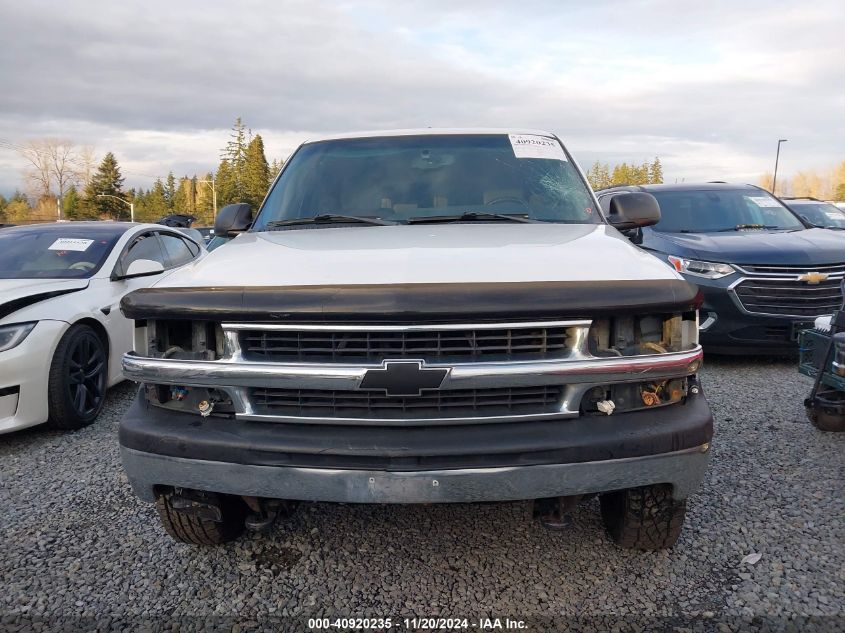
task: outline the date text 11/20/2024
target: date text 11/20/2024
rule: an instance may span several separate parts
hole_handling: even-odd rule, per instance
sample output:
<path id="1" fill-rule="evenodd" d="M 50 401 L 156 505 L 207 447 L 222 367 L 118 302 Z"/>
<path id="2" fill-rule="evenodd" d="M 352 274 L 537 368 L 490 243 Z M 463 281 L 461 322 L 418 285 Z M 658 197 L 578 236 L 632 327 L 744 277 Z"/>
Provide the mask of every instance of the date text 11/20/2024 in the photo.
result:
<path id="1" fill-rule="evenodd" d="M 527 630 L 526 622 L 520 619 L 502 618 L 454 618 L 414 617 L 412 618 L 310 618 L 307 623 L 308 630 L 371 630 L 380 631 L 393 629 L 424 630 Z"/>

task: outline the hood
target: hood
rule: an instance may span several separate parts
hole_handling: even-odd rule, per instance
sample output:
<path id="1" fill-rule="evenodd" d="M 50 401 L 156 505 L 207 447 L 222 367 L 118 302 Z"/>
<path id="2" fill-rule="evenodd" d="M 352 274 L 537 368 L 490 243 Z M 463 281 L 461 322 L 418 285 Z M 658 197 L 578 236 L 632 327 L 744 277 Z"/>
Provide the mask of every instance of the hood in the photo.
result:
<path id="1" fill-rule="evenodd" d="M 158 283 L 156 287 L 283 286 L 379 284 L 456 283 L 681 279 L 669 266 L 634 246 L 614 229 L 605 225 L 523 224 L 468 224 L 317 228 L 243 234 L 199 261 L 183 268 Z"/>
<path id="2" fill-rule="evenodd" d="M 90 279 L 0 279 L 0 320 L 21 309 L 41 301 L 87 288 L 90 283 Z"/>
<path id="3" fill-rule="evenodd" d="M 845 232 L 814 228 L 795 231 L 767 231 L 755 230 L 718 233 L 687 234 L 652 232 L 654 238 L 665 242 L 668 248 L 659 248 L 671 254 L 720 263 L 786 265 L 817 265 L 845 263 Z"/>

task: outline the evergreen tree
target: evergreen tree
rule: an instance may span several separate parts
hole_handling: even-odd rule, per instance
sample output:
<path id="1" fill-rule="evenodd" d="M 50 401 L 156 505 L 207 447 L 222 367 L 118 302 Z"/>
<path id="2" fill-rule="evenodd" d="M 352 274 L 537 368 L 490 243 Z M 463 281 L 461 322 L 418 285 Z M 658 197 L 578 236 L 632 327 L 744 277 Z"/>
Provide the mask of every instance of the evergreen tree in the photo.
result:
<path id="1" fill-rule="evenodd" d="M 75 185 L 73 185 L 64 193 L 63 206 L 63 214 L 65 218 L 75 219 L 80 209 L 81 200 L 79 194 Z"/>
<path id="2" fill-rule="evenodd" d="M 166 188 L 160 179 L 156 179 L 153 188 L 145 195 L 144 200 L 145 213 L 147 214 L 145 220 L 155 222 L 170 212 Z"/>
<path id="3" fill-rule="evenodd" d="M 196 177 L 192 178 L 185 176 L 179 180 L 179 184 L 175 196 L 173 210 L 176 213 L 195 215 L 196 205 Z"/>
<path id="4" fill-rule="evenodd" d="M 281 170 L 284 162 L 277 159 L 273 159 L 271 166 L 270 164 L 269 174 L 269 178 L 271 182 L 277 177 Z"/>
<path id="5" fill-rule="evenodd" d="M 254 209 L 258 208 L 263 200 L 269 187 L 270 173 L 264 150 L 263 140 L 260 135 L 256 135 L 248 144 L 246 152 L 243 177 L 244 201 L 252 205 Z"/>
<path id="6" fill-rule="evenodd" d="M 8 204 L 8 200 L 0 193 L 0 222 L 3 222 L 5 219 L 5 210 Z"/>
<path id="7" fill-rule="evenodd" d="M 173 173 L 171 170 L 168 174 L 164 188 L 165 201 L 168 209 L 173 210 L 175 205 L 176 193 L 176 181 Z"/>
<path id="8" fill-rule="evenodd" d="M 244 201 L 246 194 L 244 186 L 244 178 L 247 149 L 249 143 L 245 126 L 239 116 L 232 129 L 229 140 L 221 155 L 221 169 L 224 162 L 228 163 L 230 182 L 226 184 L 231 199 L 226 203 Z"/>
<path id="9" fill-rule="evenodd" d="M 223 159 L 218 168 L 215 180 L 218 202 L 218 208 L 222 208 L 223 206 L 242 201 L 238 193 L 232 168 L 227 160 Z"/>
<path id="10" fill-rule="evenodd" d="M 201 182 L 197 180 L 196 201 L 196 210 L 195 214 L 198 218 L 196 224 L 198 226 L 212 225 L 214 221 L 213 202 L 213 195 L 211 182 L 213 178 L 213 174 L 209 172 L 204 175 Z"/>
<path id="11" fill-rule="evenodd" d="M 129 219 L 129 206 L 113 198 L 98 197 L 101 193 L 119 198 L 126 199 L 122 189 L 123 179 L 116 159 L 113 153 L 109 152 L 105 156 L 84 191 L 85 205 L 79 212 L 86 217 L 94 218 Z"/>
<path id="12" fill-rule="evenodd" d="M 658 157 L 655 157 L 649 168 L 649 183 L 654 184 L 663 184 L 663 176 L 662 165 Z"/>

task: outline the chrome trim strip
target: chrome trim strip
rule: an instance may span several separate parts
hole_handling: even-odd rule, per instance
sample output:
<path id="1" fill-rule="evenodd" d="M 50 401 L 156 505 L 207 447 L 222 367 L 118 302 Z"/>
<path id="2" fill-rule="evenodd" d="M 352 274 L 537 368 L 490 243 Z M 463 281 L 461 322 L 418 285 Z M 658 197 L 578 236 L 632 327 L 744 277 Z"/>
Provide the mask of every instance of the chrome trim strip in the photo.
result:
<path id="1" fill-rule="evenodd" d="M 477 329 L 482 330 L 505 329 L 519 329 L 563 327 L 589 327 L 593 321 L 587 319 L 579 320 L 516 322 L 425 324 L 399 325 L 369 324 L 354 325 L 346 324 L 295 324 L 263 323 L 222 323 L 222 329 L 232 331 L 252 330 L 263 331 L 307 331 L 368 332 L 406 332 L 429 331 L 448 331 Z"/>
<path id="2" fill-rule="evenodd" d="M 830 278 L 841 278 L 845 273 L 845 264 L 812 265 L 806 266 L 797 265 L 793 266 L 787 266 L 745 265 L 747 266 L 770 269 L 765 272 L 755 272 L 737 264 L 731 264 L 741 273 L 758 279 L 773 275 L 778 280 L 793 278 L 794 279 L 809 272 L 817 272 L 828 274 Z M 780 270 L 784 272 L 778 272 Z"/>
<path id="3" fill-rule="evenodd" d="M 363 503 L 435 503 L 521 500 L 610 491 L 661 483 L 672 484 L 672 498 L 684 499 L 693 493 L 703 481 L 710 457 L 709 443 L 696 447 L 662 454 L 587 462 L 503 467 L 417 471 L 385 471 L 254 465 L 183 458 L 143 452 L 121 446 L 122 462 L 133 490 L 144 501 L 155 501 L 155 486 L 166 485 L 238 495 L 330 502 Z"/>
<path id="4" fill-rule="evenodd" d="M 427 367 L 451 368 L 449 375 L 445 378 L 441 389 L 449 389 L 595 383 L 604 384 L 631 382 L 678 377 L 695 373 L 700 367 L 703 355 L 701 345 L 691 350 L 661 354 L 623 357 L 559 359 L 528 361 L 474 363 L 426 363 Z M 126 378 L 140 382 L 208 387 L 286 387 L 302 389 L 356 390 L 368 370 L 380 368 L 382 363 L 359 365 L 341 364 L 271 363 L 247 361 L 199 361 L 139 357 L 131 352 L 123 356 L 123 368 Z"/>

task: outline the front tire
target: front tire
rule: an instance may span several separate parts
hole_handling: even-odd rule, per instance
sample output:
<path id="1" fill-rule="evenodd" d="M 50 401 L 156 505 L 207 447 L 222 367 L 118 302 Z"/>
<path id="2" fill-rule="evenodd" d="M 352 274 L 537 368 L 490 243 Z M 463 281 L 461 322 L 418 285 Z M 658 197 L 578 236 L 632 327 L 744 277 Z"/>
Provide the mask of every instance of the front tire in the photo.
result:
<path id="1" fill-rule="evenodd" d="M 672 547 L 678 539 L 681 532 L 685 516 L 686 504 L 684 500 L 679 501 L 672 498 L 672 486 L 665 484 L 660 484 L 602 494 L 600 500 L 602 517 L 607 531 L 614 542 L 621 547 L 645 550 L 658 550 Z"/>
<path id="2" fill-rule="evenodd" d="M 91 327 L 78 324 L 70 327 L 60 340 L 51 363 L 48 386 L 49 425 L 56 429 L 69 430 L 80 429 L 94 422 L 103 408 L 107 387 L 108 353 L 103 341 Z"/>
<path id="3" fill-rule="evenodd" d="M 159 495 L 156 499 L 155 506 L 164 529 L 174 540 L 185 544 L 210 546 L 222 544 L 236 539 L 241 535 L 245 528 L 246 509 L 240 499 L 210 493 L 206 493 L 213 501 L 219 501 L 222 521 L 218 522 L 176 510 L 173 506 L 171 500 L 174 493 L 170 491 Z"/>

